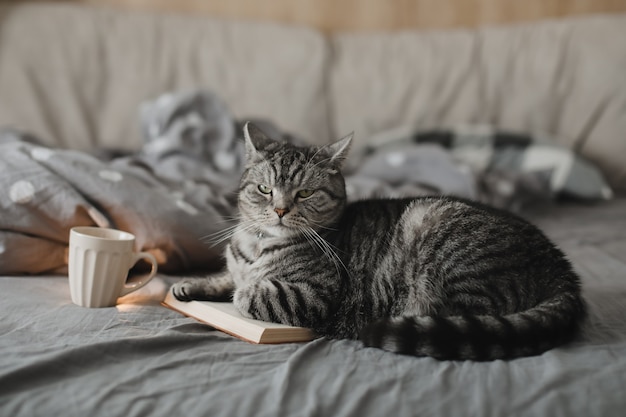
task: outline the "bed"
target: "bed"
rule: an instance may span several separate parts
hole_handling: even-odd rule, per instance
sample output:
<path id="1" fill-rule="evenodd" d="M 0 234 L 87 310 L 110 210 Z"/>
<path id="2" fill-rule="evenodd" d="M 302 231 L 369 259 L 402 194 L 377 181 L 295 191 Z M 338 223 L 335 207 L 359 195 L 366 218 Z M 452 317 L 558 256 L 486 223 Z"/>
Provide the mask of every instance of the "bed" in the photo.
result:
<path id="1" fill-rule="evenodd" d="M 613 416 L 626 408 L 626 234 L 626 87 L 624 83 L 626 14 L 598 15 L 469 30 L 326 34 L 300 26 L 111 10 L 70 4 L 29 4 L 0 8 L 0 410 L 0 415 L 13 416 L 246 416 L 516 415 L 541 416 Z M 233 192 L 241 166 L 240 126 L 253 119 L 274 136 L 295 142 L 322 143 L 356 129 L 357 141 L 347 168 L 349 198 L 454 193 L 515 211 L 534 222 L 563 249 L 581 277 L 590 313 L 578 340 L 538 356 L 494 362 L 448 361 L 401 356 L 363 347 L 358 341 L 318 339 L 305 343 L 254 345 L 230 336 L 160 305 L 170 286 L 182 277 L 201 276 L 222 267 L 220 246 L 211 246 L 206 238 L 226 227 L 233 213 Z M 78 224 L 122 228 L 138 235 L 138 249 L 153 251 L 159 260 L 160 275 L 143 288 L 118 300 L 117 307 L 92 309 L 75 306 L 70 299 L 65 256 L 69 228 Z"/>
<path id="2" fill-rule="evenodd" d="M 253 345 L 222 333 L 159 305 L 174 278 L 162 275 L 142 289 L 121 300 L 116 308 L 86 309 L 71 304 L 67 276 L 2 277 L 2 330 L 1 407 L 3 415 L 20 416 L 51 415 L 197 416 L 268 415 L 353 415 L 358 416 L 403 415 L 562 415 L 601 416 L 618 415 L 623 411 L 626 370 L 626 285 L 623 278 L 626 265 L 626 199 L 621 198 L 597 207 L 568 206 L 532 216 L 569 254 L 583 278 L 585 298 L 591 313 L 582 338 L 571 345 L 535 357 L 487 363 L 467 362 L 441 362 L 428 358 L 403 357 L 363 347 L 357 342 L 320 339 L 304 344 Z"/>

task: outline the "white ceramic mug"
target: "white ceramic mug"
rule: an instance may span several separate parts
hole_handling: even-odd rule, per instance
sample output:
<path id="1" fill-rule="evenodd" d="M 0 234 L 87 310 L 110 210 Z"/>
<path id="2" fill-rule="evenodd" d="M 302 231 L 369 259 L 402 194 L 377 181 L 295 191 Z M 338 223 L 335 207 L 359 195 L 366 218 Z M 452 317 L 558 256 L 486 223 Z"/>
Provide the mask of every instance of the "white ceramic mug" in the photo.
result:
<path id="1" fill-rule="evenodd" d="M 69 282 L 72 301 L 79 306 L 90 307 L 108 307 L 116 305 L 117 298 L 123 296 L 144 286 L 154 277 L 157 271 L 157 261 L 152 254 L 145 252 L 134 252 L 135 236 L 130 233 L 118 230 L 95 227 L 73 227 L 70 232 L 68 262 Z M 144 259 L 151 263 L 152 267 L 150 272 L 135 282 L 131 283 L 126 282 L 130 270 L 140 259 Z"/>

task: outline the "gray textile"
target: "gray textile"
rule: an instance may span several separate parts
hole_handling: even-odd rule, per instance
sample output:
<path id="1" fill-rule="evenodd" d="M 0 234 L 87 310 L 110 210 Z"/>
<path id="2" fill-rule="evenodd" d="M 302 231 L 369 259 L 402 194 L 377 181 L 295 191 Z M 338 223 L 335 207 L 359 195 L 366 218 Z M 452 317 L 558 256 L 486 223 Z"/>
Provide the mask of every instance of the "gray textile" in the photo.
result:
<path id="1" fill-rule="evenodd" d="M 173 278 L 162 276 L 137 292 L 122 298 L 116 308 L 86 309 L 71 304 L 67 276 L 0 277 L 0 415 L 16 417 L 57 416 L 73 417 L 196 416 L 376 416 L 578 416 L 585 417 L 622 415 L 626 405 L 624 390 L 626 383 L 626 278 L 626 199 L 620 198 L 595 206 L 564 206 L 533 214 L 533 218 L 572 258 L 585 283 L 583 293 L 591 308 L 583 339 L 536 357 L 483 363 L 467 362 L 439 362 L 433 359 L 406 357 L 362 347 L 357 342 L 320 339 L 306 344 L 253 345 L 231 337 L 158 305 Z"/>
<path id="2" fill-rule="evenodd" d="M 614 193 L 598 168 L 571 150 L 557 145 L 558 139 L 544 136 L 499 130 L 489 125 L 461 125 L 454 129 L 415 131 L 407 128 L 393 129 L 380 133 L 370 140 L 372 144 L 364 149 L 365 155 L 387 153 L 386 161 L 379 162 L 378 173 L 386 178 L 391 174 L 397 183 L 402 177 L 409 182 L 429 182 L 438 181 L 448 185 L 438 188 L 443 192 L 469 197 L 500 207 L 520 211 L 533 201 L 550 199 L 563 196 L 586 200 L 609 200 Z M 467 177 L 462 190 L 457 189 L 463 174 Z M 444 155 L 433 154 L 432 147 L 440 147 Z M 450 187 L 450 179 L 457 183 L 457 187 Z"/>
<path id="3" fill-rule="evenodd" d="M 137 249 L 154 252 L 162 272 L 181 272 L 216 269 L 221 266 L 222 247 L 208 244 L 211 236 L 234 222 L 236 189 L 243 167 L 243 147 L 240 139 L 241 123 L 235 120 L 221 99 L 211 92 L 192 90 L 166 94 L 140 108 L 141 126 L 145 136 L 144 146 L 136 153 L 107 160 L 89 155 L 83 152 L 47 148 L 37 144 L 37 139 L 7 129 L 0 132 L 0 274 L 40 273 L 64 268 L 69 229 L 74 226 L 93 225 L 123 229 L 137 235 Z M 444 194 L 472 198 L 500 207 L 520 211 L 533 202 L 553 198 L 552 178 L 575 188 L 580 183 L 582 189 L 602 189 L 605 185 L 592 166 L 574 178 L 554 174 L 565 170 L 550 166 L 547 182 L 527 171 L 507 168 L 502 162 L 495 171 L 487 165 L 477 167 L 458 155 L 461 148 L 475 160 L 503 161 L 507 157 L 493 158 L 493 146 L 479 146 L 467 139 L 468 146 L 446 149 L 441 143 L 414 143 L 396 132 L 389 132 L 387 140 L 362 152 L 355 152 L 346 170 L 348 198 L 352 200 L 375 197 L 405 197 L 429 194 Z M 302 140 L 282 132 L 269 121 L 254 121 L 271 136 L 299 144 Z M 573 155 L 567 154 L 565 167 L 582 166 Z M 580 196 L 597 199 L 599 193 Z M 589 178 L 591 182 L 587 183 L 575 178 Z"/>
<path id="4" fill-rule="evenodd" d="M 360 157 L 356 155 L 352 160 L 347 172 L 346 185 L 349 199 L 354 200 L 376 197 L 393 197 L 397 198 L 429 194 L 446 194 L 469 198 L 477 198 L 475 179 L 468 171 L 461 170 L 453 160 L 449 152 L 445 151 L 442 147 L 434 145 L 409 145 L 399 147 L 381 148 Z"/>
<path id="5" fill-rule="evenodd" d="M 177 272 L 198 269 L 217 269 L 220 265 L 222 247 L 211 247 L 204 239 L 228 226 L 233 213 L 234 193 L 242 167 L 242 151 L 234 135 L 235 125 L 226 107 L 212 94 L 183 93 L 170 100 L 165 96 L 142 108 L 143 123 L 147 133 L 145 146 L 136 154 L 104 162 L 83 152 L 46 148 L 33 143 L 33 139 L 8 130 L 0 133 L 0 169 L 2 173 L 0 193 L 0 248 L 27 248 L 20 251 L 0 251 L 0 273 L 38 273 L 64 267 L 69 230 L 73 226 L 93 225 L 123 229 L 136 235 L 138 249 L 151 251 L 156 255 L 161 271 Z M 45 256 L 33 256 L 38 252 Z"/>
<path id="6" fill-rule="evenodd" d="M 3 173 L 0 198 L 3 203 L 0 220 L 0 244 L 7 249 L 0 254 L 0 272 L 4 274 L 17 273 L 37 273 L 62 267 L 64 263 L 64 252 L 70 228 L 74 226 L 94 225 L 117 228 L 129 231 L 136 235 L 138 249 L 155 251 L 162 271 L 186 270 L 214 265 L 219 253 L 204 243 L 203 238 L 221 229 L 227 216 L 231 215 L 231 207 L 221 190 L 215 188 L 209 183 L 169 183 L 149 174 L 144 168 L 136 165 L 107 164 L 80 152 L 65 150 L 51 150 L 18 141 L 9 142 L 5 140 L 1 145 L 0 169 Z M 51 251 L 45 253 L 45 258 L 34 256 L 32 252 L 43 252 L 43 247 L 49 247 Z M 10 248 L 23 248 L 12 252 Z"/>

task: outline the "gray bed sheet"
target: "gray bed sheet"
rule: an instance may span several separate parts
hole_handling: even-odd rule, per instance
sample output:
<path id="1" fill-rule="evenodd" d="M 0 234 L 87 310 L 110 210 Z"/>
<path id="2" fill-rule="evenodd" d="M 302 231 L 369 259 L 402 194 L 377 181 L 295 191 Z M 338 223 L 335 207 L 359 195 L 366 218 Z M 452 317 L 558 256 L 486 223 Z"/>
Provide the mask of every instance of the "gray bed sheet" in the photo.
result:
<path id="1" fill-rule="evenodd" d="M 245 343 L 159 305 L 166 291 L 178 277 L 161 276 L 142 289 L 122 299 L 116 308 L 87 309 L 72 305 L 66 276 L 0 277 L 0 416 L 321 416 L 459 416 L 616 416 L 626 408 L 626 198 L 622 197 L 607 203 L 544 208 L 529 214 L 567 253 L 584 279 L 584 294 L 591 310 L 582 338 L 571 345 L 534 357 L 484 363 L 445 361 L 401 356 L 361 346 L 358 342 L 320 339 L 303 344 L 257 345 Z"/>

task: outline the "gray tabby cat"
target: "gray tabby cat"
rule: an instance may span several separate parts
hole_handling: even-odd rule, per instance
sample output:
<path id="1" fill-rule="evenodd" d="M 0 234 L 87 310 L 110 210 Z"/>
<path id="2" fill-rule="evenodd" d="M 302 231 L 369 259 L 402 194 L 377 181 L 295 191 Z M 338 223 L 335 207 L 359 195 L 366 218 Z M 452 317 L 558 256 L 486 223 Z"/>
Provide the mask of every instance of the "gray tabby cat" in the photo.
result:
<path id="1" fill-rule="evenodd" d="M 359 338 L 365 345 L 403 354 L 448 359 L 490 360 L 538 354 L 572 340 L 577 334 L 585 314 L 578 277 L 562 253 L 534 226 L 514 215 L 476 203 L 448 197 L 370 200 L 347 204 L 344 180 L 340 170 L 351 141 L 351 136 L 325 147 L 300 147 L 273 141 L 252 125 L 246 125 L 244 131 L 247 162 L 239 188 L 240 223 L 227 235 L 232 238 L 226 249 L 227 272 L 207 279 L 186 279 L 174 285 L 173 294 L 180 300 L 232 300 L 241 313 L 252 318 L 312 328 L 319 334 L 333 338 Z"/>

